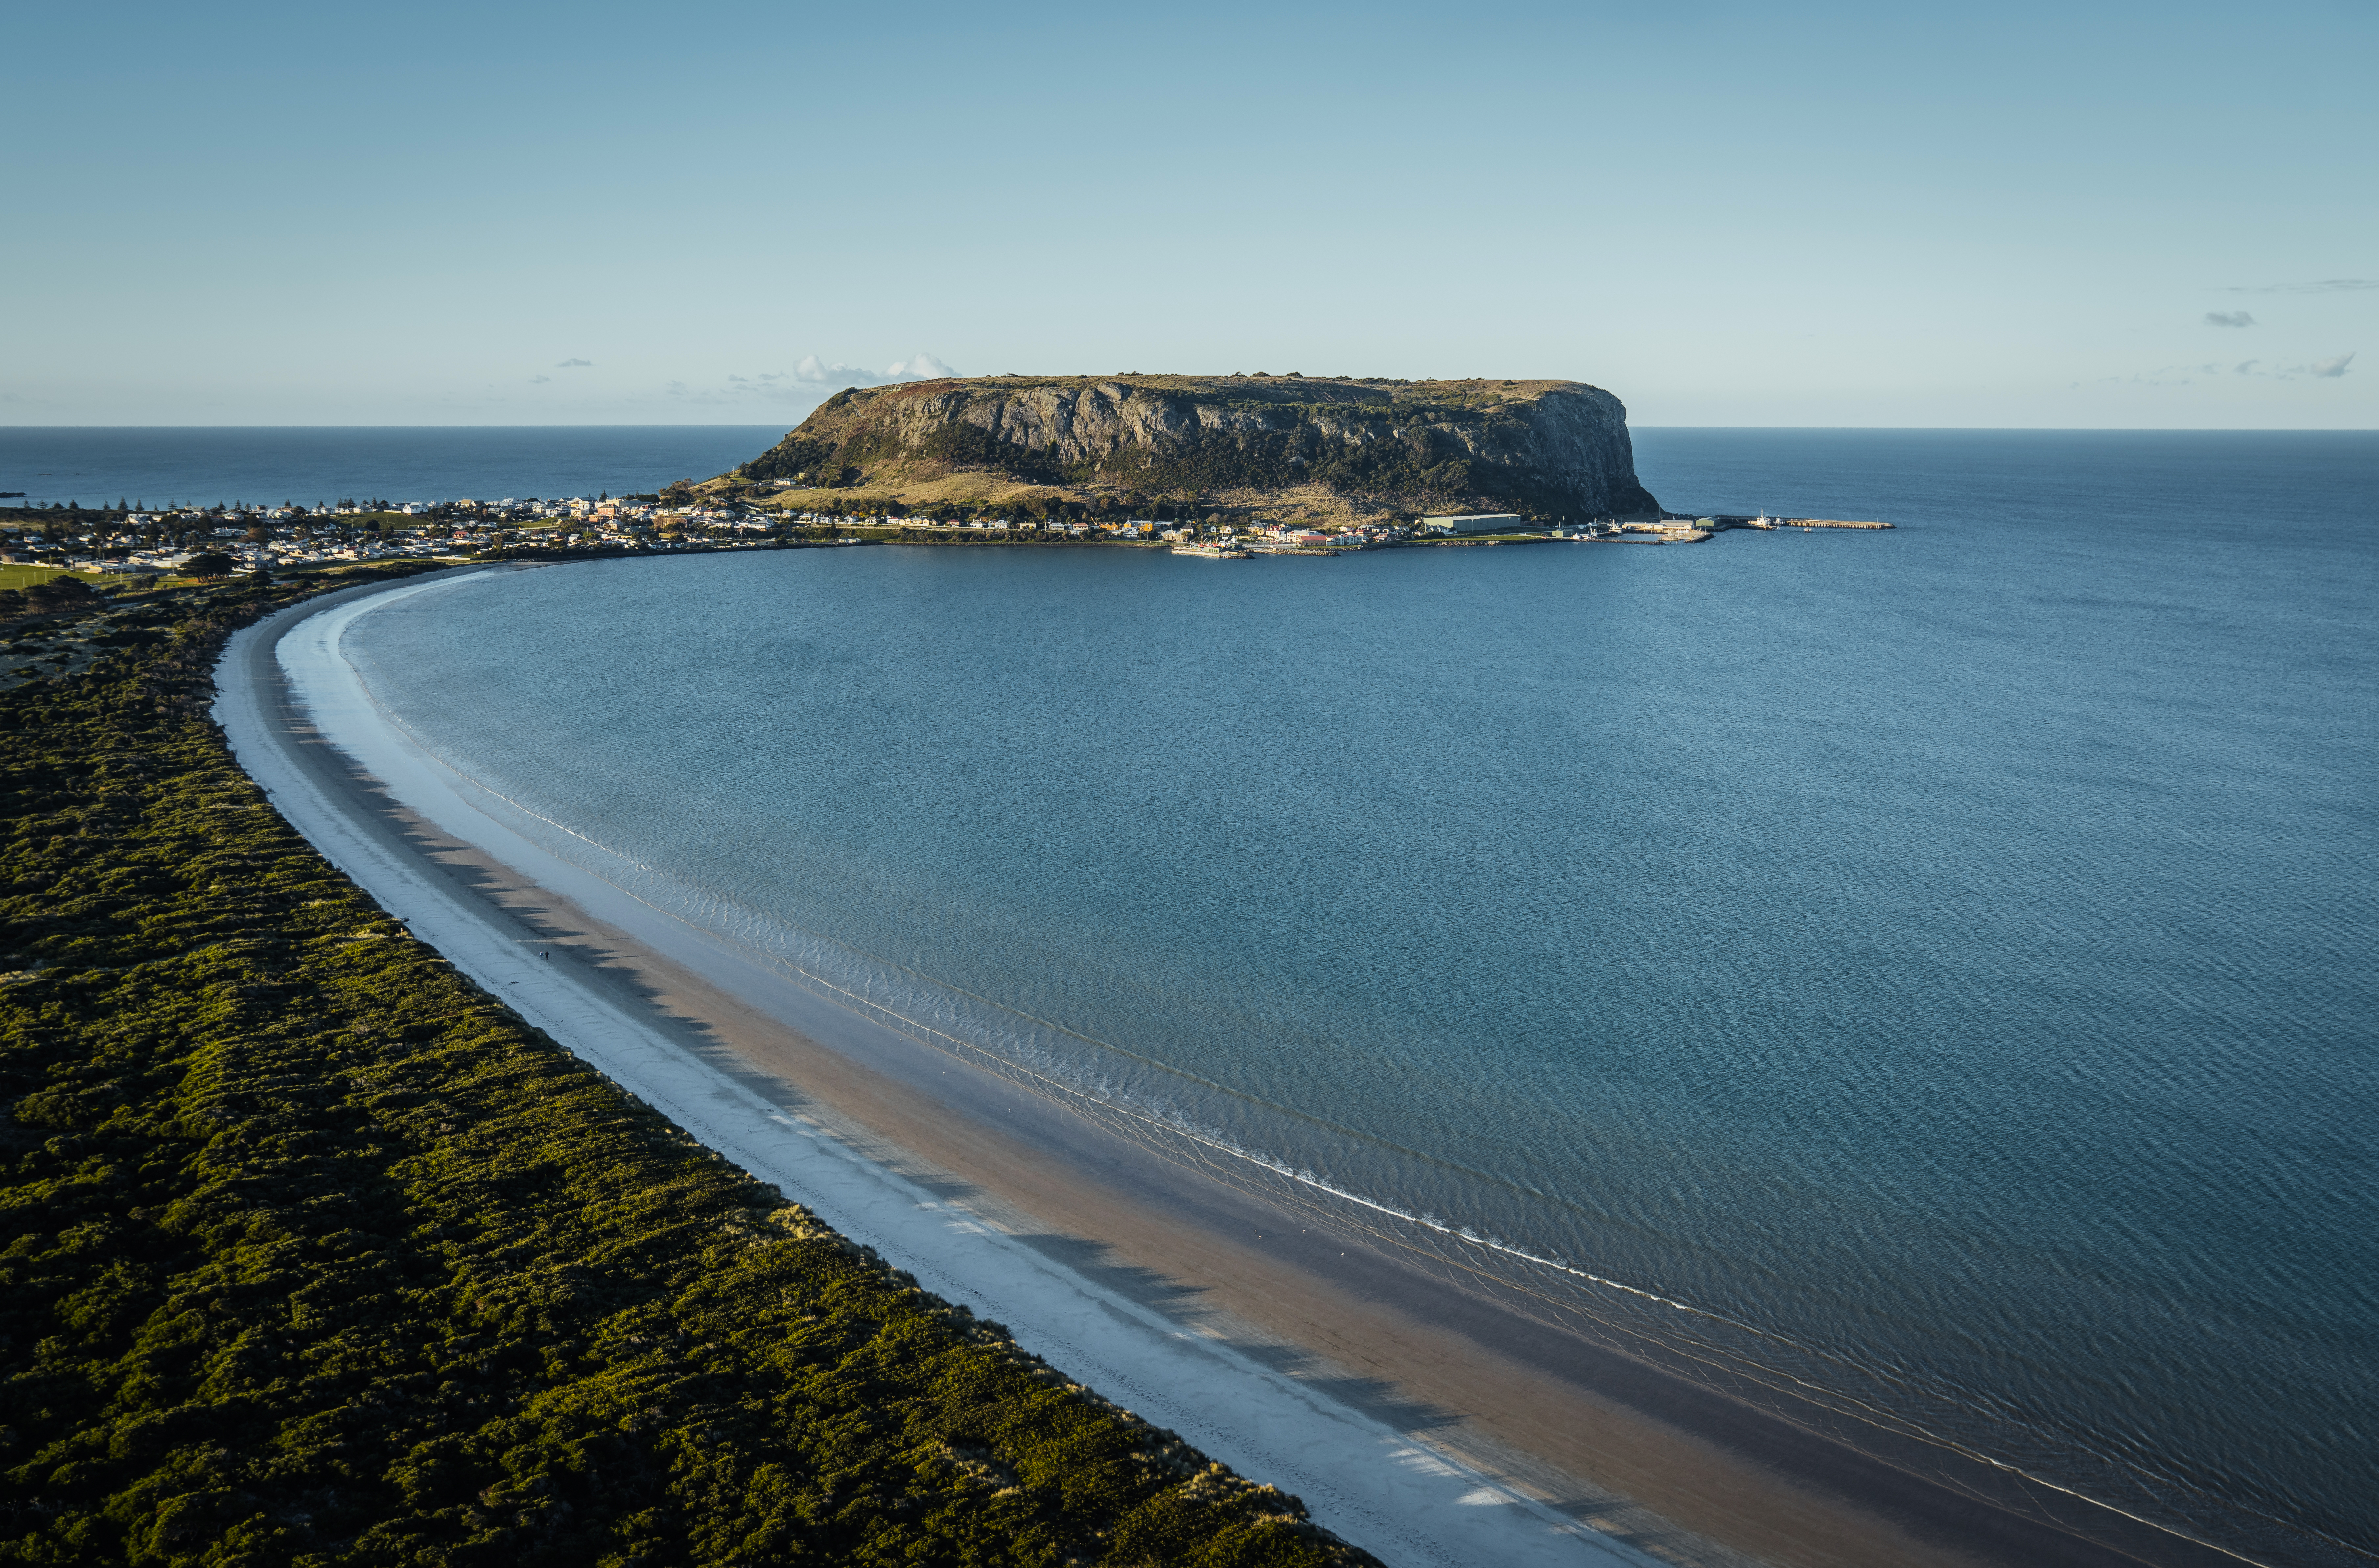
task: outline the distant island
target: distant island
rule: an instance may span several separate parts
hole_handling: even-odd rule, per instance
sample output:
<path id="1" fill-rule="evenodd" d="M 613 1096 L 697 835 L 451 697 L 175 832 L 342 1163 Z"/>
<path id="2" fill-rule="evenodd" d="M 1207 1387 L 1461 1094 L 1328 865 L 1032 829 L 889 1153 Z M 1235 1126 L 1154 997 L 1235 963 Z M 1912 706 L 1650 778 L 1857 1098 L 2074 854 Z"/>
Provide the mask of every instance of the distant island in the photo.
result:
<path id="1" fill-rule="evenodd" d="M 1394 524 L 1434 514 L 1498 514 L 1539 524 L 1658 520 L 1662 508 L 1636 478 L 1624 404 L 1609 392 L 1576 381 L 1533 380 L 1417 380 L 1256 374 L 1225 376 L 1158 375 L 956 378 L 839 392 L 767 452 L 690 489 L 791 512 L 824 511 L 844 515 L 946 514 L 956 520 L 1141 517 L 1154 521 L 1304 524 L 1327 528 Z"/>

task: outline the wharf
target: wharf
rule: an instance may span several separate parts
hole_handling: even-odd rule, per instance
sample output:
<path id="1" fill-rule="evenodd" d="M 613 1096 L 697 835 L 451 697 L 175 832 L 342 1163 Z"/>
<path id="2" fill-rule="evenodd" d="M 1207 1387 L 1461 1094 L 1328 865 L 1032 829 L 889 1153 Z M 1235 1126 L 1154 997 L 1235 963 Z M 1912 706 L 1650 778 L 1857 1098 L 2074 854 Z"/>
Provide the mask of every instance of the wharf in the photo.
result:
<path id="1" fill-rule="evenodd" d="M 1896 526 L 1889 522 L 1841 520 L 1796 517 L 1768 518 L 1774 526 L 1781 528 L 1820 528 L 1873 530 L 1889 529 Z M 1753 515 L 1709 514 L 1702 520 L 1721 528 L 1752 526 L 1757 520 Z"/>

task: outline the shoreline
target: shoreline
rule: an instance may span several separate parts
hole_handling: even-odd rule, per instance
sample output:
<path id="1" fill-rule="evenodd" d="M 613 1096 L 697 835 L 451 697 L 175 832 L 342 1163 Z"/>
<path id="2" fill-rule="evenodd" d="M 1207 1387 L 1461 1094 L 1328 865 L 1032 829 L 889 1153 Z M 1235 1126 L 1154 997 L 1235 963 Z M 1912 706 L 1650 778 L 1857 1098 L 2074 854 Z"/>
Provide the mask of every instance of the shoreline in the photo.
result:
<path id="1" fill-rule="evenodd" d="M 474 809 L 378 718 L 335 652 L 336 633 L 373 597 L 454 580 L 443 575 L 327 596 L 240 633 L 219 668 L 219 711 L 240 761 L 303 834 L 471 977 L 686 1129 L 945 1296 L 1008 1324 L 1020 1344 L 1247 1474 L 1303 1496 L 1318 1522 L 1391 1562 L 2173 1563 L 2235 1561 L 2157 1532 L 2099 1547 L 2056 1528 L 2054 1498 L 1992 1495 L 1986 1476 L 1929 1479 L 1952 1455 L 1897 1466 L 1828 1442 L 1781 1418 L 1528 1321 L 1359 1244 L 1292 1240 L 1298 1219 L 1245 1192 L 1160 1160 L 1008 1082 L 823 1000 L 536 850 Z"/>
<path id="2" fill-rule="evenodd" d="M 918 1089 L 856 1063 L 771 1015 L 812 1007 L 827 1034 L 836 1009 L 755 971 L 739 978 L 774 1007 L 758 1007 L 670 959 L 668 934 L 596 919 L 571 894 L 569 868 L 551 862 L 535 884 L 434 821 L 462 805 L 451 795 L 429 815 L 400 804 L 357 770 L 294 705 L 276 654 L 283 635 L 318 618 L 335 625 L 362 601 L 423 585 L 419 579 L 324 597 L 238 633 L 222 661 L 217 711 L 240 763 L 310 842 L 464 973 L 688 1133 L 916 1277 L 924 1287 L 998 1324 L 1061 1370 L 1247 1475 L 1300 1496 L 1323 1526 L 1389 1562 L 1637 1565 L 1653 1561 L 1335 1396 L 1287 1344 L 1214 1310 L 1187 1310 L 1120 1261 L 1093 1256 L 1094 1237 L 1051 1226 L 949 1166 L 1013 1168 L 1023 1190 L 1059 1191 L 1066 1178 L 990 1128 L 957 1129 L 939 1163 L 884 1138 L 936 1113 Z M 852 1014 L 844 1049 L 899 1051 L 899 1038 Z M 948 1062 L 969 1099 L 997 1092 L 995 1080 Z M 367 720 L 359 705 L 327 718 L 344 739 Z M 425 773 L 405 779 L 417 796 L 436 790 Z M 509 858 L 532 862 L 538 852 L 514 840 Z"/>

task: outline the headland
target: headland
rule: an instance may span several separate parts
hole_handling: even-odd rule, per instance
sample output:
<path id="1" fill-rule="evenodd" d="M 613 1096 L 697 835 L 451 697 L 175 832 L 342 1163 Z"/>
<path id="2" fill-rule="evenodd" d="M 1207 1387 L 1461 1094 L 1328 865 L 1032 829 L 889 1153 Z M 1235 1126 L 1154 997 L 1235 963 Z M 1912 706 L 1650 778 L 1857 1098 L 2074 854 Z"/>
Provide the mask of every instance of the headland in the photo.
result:
<path id="1" fill-rule="evenodd" d="M 781 510 L 815 510 L 837 502 L 974 515 L 1057 511 L 1091 521 L 1120 516 L 1179 522 L 1275 520 L 1328 528 L 1406 521 L 1431 513 L 1507 513 L 1556 523 L 1658 518 L 1661 507 L 1636 476 L 1624 405 L 1611 392 L 1581 382 L 1540 380 L 1412 380 L 1258 374 L 956 378 L 838 392 L 775 447 L 702 487 L 708 494 L 758 500 Z"/>

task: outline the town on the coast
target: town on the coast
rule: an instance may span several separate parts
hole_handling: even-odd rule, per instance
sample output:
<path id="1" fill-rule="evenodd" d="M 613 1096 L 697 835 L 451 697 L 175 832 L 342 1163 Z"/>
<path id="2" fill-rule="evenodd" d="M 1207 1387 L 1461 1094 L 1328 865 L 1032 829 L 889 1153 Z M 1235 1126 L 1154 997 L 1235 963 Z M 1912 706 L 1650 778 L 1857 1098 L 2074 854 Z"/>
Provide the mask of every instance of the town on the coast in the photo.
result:
<path id="1" fill-rule="evenodd" d="M 1757 514 L 1685 513 L 1666 509 L 1636 479 L 1623 404 L 1601 389 L 1559 380 L 1413 381 L 1383 378 L 1145 375 L 957 378 L 838 392 L 769 450 L 708 480 L 683 478 L 641 493 L 267 504 L 235 501 L 152 507 L 139 499 L 90 510 L 69 501 L 0 510 L 0 591 L 29 591 L 60 571 L 107 589 L 335 569 L 370 562 L 576 559 L 590 556 L 901 543 L 1141 549 L 1209 559 L 1335 556 L 1379 549 L 1569 543 L 1696 544 L 1728 529 L 1887 528 L 1889 524 Z"/>
<path id="2" fill-rule="evenodd" d="M 122 587 L 144 580 L 202 579 L 385 560 L 505 558 L 893 542 L 1105 544 L 1164 548 L 1191 555 L 1327 554 L 1395 547 L 1576 542 L 1688 543 L 1727 528 L 1884 527 L 1889 525 L 1757 515 L 1663 516 L 1654 521 L 1601 520 L 1546 526 L 1516 513 L 1456 513 L 1344 525 L 1317 525 L 1298 520 L 1146 517 L 1023 512 L 791 511 L 744 501 L 652 493 L 614 497 L 604 491 L 594 498 L 344 501 L 326 506 L 220 504 L 152 510 L 132 501 L 106 511 L 60 507 L 17 513 L 0 530 L 0 564 L 83 574 Z"/>

